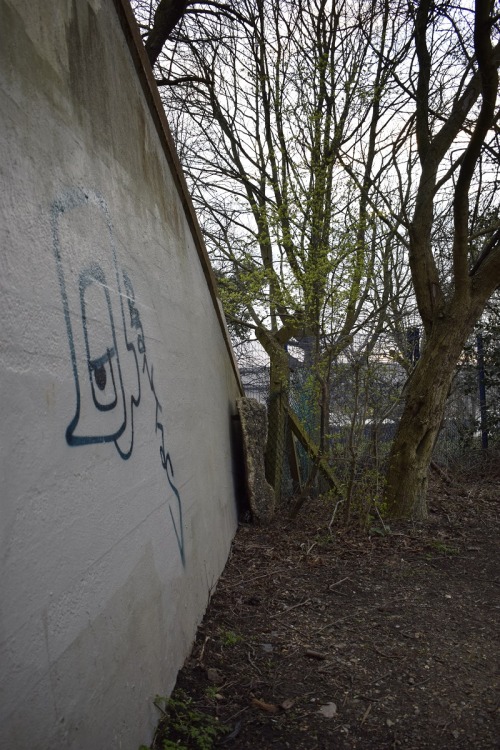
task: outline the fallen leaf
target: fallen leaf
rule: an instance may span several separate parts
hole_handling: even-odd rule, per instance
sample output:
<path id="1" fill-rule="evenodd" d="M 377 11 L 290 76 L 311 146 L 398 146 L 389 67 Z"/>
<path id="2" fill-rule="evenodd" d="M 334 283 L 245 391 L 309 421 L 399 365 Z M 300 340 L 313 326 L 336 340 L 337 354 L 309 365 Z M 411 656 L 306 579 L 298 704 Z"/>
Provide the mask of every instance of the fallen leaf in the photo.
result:
<path id="1" fill-rule="evenodd" d="M 241 721 L 238 721 L 235 726 L 234 730 L 223 739 L 219 744 L 225 744 L 229 742 L 237 737 L 241 729 L 242 723 Z"/>
<path id="2" fill-rule="evenodd" d="M 261 710 L 265 711 L 269 713 L 277 713 L 279 709 L 277 705 L 273 704 L 270 704 L 256 698 L 252 698 L 252 705 Z"/>
<path id="3" fill-rule="evenodd" d="M 331 718 L 335 716 L 337 712 L 337 707 L 335 703 L 331 702 L 320 707 L 319 712 L 327 718 Z"/>
<path id="4" fill-rule="evenodd" d="M 219 685 L 224 682 L 224 678 L 221 672 L 214 668 L 208 668 L 207 671 L 207 677 L 209 681 L 215 683 L 213 684 Z"/>

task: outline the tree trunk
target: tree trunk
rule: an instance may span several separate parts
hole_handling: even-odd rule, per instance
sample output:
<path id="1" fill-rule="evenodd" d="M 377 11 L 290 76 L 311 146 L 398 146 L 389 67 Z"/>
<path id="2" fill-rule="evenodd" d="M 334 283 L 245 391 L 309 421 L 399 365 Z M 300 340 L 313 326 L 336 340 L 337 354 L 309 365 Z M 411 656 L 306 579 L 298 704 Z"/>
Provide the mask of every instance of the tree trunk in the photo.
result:
<path id="1" fill-rule="evenodd" d="M 458 360 L 475 321 L 469 310 L 458 317 L 450 313 L 435 323 L 422 355 L 406 386 L 406 395 L 404 408 L 390 453 L 385 494 L 385 500 L 389 517 L 402 518 L 425 519 L 427 515 L 426 493 L 428 472 L 434 447 L 443 419 L 446 402 Z"/>
<path id="2" fill-rule="evenodd" d="M 266 469 L 266 479 L 274 489 L 277 504 L 280 500 L 284 458 L 286 445 L 286 427 L 288 396 L 288 383 L 289 375 L 288 356 L 284 348 L 273 352 L 270 358 L 270 390 L 268 408 L 268 433 L 265 457 Z"/>

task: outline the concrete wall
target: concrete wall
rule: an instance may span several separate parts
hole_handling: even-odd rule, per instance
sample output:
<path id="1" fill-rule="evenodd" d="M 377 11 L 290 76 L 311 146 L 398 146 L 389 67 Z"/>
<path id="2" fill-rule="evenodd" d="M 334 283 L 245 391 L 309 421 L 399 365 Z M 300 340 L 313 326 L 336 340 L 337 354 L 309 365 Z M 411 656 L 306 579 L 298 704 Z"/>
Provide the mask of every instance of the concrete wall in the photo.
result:
<path id="1" fill-rule="evenodd" d="M 228 553 L 236 522 L 230 427 L 239 386 L 199 234 L 162 119 L 159 102 L 135 42 L 129 11 L 117 0 L 0 0 L 0 102 L 1 244 L 0 267 L 1 500 L 0 637 L 0 747 L 13 750 L 137 748 L 141 742 L 149 742 L 158 717 L 152 698 L 170 692 Z"/>

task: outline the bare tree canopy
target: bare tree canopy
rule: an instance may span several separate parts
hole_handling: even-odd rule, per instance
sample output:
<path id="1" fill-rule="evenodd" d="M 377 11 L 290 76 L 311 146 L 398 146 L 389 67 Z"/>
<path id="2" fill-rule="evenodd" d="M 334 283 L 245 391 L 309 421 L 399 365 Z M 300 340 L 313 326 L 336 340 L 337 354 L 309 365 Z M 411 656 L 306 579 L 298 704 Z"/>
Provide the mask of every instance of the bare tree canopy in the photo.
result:
<path id="1" fill-rule="evenodd" d="M 143 25 L 151 28 L 146 43 L 192 191 L 210 251 L 219 274 L 227 316 L 239 330 L 252 329 L 271 356 L 272 393 L 285 394 L 289 367 L 282 347 L 293 338 L 312 337 L 319 392 L 324 393 L 329 361 L 347 345 L 356 330 L 371 330 L 374 339 L 383 328 L 396 326 L 409 304 L 416 303 L 426 334 L 422 355 L 405 388 L 405 407 L 389 461 L 385 501 L 390 515 L 424 517 L 427 473 L 453 375 L 466 340 L 500 281 L 498 66 L 500 62 L 498 0 L 478 0 L 457 5 L 449 0 L 238 0 L 230 6 L 207 3 L 174 7 L 172 3 L 149 4 L 149 21 L 140 1 Z M 183 20 L 174 29 L 162 15 Z"/>

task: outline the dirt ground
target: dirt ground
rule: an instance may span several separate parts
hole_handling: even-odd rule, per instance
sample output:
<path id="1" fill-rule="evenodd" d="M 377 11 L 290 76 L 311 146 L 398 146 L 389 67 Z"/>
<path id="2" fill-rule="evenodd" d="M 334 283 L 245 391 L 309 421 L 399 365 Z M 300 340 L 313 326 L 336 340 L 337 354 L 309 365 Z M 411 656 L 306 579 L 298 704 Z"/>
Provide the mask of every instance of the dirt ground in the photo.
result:
<path id="1" fill-rule="evenodd" d="M 435 474 L 430 487 L 430 520 L 424 524 L 392 524 L 385 530 L 379 522 L 370 534 L 329 527 L 333 508 L 318 500 L 310 502 L 293 523 L 283 518 L 266 528 L 243 524 L 238 530 L 229 560 L 199 631 L 192 653 L 179 675 L 177 688 L 183 690 L 193 710 L 213 718 L 224 728 L 214 746 L 235 750 L 337 750 L 357 748 L 453 749 L 500 748 L 498 659 L 499 649 L 499 557 L 498 553 L 500 464 L 478 482 L 477 472 L 448 481 Z M 161 721 L 153 747 L 159 750 L 169 736 L 172 747 L 200 748 L 170 729 Z"/>

